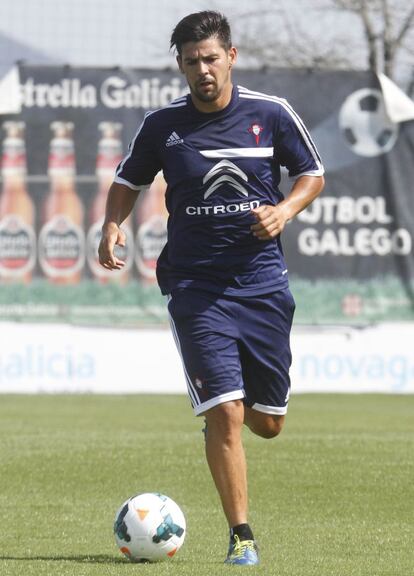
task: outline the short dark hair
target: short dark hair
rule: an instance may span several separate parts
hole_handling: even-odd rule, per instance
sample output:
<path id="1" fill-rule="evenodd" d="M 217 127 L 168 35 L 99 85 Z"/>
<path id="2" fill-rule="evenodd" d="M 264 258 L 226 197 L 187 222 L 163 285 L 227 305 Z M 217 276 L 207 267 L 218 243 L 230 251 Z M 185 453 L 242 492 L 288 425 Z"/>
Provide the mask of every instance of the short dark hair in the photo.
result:
<path id="1" fill-rule="evenodd" d="M 179 55 L 181 54 L 182 45 L 188 42 L 198 42 L 213 37 L 217 38 L 225 49 L 229 50 L 232 46 L 230 25 L 226 17 L 221 13 L 214 11 L 201 11 L 189 15 L 185 17 L 176 25 L 171 36 L 170 45 L 170 49 L 175 48 Z"/>

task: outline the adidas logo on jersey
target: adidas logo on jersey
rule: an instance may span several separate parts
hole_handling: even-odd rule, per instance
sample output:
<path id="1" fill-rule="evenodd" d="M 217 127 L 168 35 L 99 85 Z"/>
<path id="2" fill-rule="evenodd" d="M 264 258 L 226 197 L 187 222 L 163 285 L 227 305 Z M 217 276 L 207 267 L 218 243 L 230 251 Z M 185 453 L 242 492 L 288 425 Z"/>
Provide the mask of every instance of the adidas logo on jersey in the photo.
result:
<path id="1" fill-rule="evenodd" d="M 184 141 L 174 130 L 168 138 L 165 145 L 168 147 L 183 143 Z"/>

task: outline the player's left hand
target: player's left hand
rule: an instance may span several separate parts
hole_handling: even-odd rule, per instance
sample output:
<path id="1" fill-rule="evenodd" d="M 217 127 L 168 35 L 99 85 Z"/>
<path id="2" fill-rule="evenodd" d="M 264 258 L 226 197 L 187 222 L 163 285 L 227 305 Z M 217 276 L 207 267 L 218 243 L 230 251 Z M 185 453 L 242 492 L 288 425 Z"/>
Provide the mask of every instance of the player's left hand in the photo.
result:
<path id="1" fill-rule="evenodd" d="M 115 256 L 114 249 L 116 245 L 121 246 L 125 246 L 126 238 L 124 231 L 114 222 L 104 223 L 102 230 L 102 235 L 98 249 L 99 261 L 103 267 L 109 270 L 120 270 L 126 263 Z"/>
<path id="2" fill-rule="evenodd" d="M 262 205 L 256 208 L 251 211 L 256 219 L 257 223 L 251 226 L 251 230 L 254 236 L 255 236 L 260 240 L 267 240 L 272 239 L 279 235 L 283 230 L 289 218 L 284 209 L 283 205 L 280 204 L 275 206 L 271 205 Z"/>

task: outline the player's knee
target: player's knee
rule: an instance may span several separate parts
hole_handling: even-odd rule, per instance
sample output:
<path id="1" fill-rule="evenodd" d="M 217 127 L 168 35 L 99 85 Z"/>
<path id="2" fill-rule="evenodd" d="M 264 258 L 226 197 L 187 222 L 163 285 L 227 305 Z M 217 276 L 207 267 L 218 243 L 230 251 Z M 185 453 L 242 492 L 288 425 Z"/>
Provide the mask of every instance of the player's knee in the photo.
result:
<path id="1" fill-rule="evenodd" d="M 230 436 L 235 433 L 239 434 L 243 424 L 243 405 L 241 401 L 224 402 L 207 411 L 205 414 L 208 432 L 213 430 L 219 432 L 222 437 Z"/>
<path id="2" fill-rule="evenodd" d="M 267 439 L 271 439 L 277 437 L 281 432 L 283 428 L 284 421 L 284 417 L 277 416 L 275 417 L 271 416 L 267 416 L 254 424 L 256 426 L 250 426 L 253 432 L 257 435 L 263 438 Z"/>
<path id="3" fill-rule="evenodd" d="M 269 422 L 268 429 L 268 435 L 265 437 L 269 439 L 277 437 L 281 432 L 283 428 L 283 426 L 284 420 L 280 418 L 274 419 L 276 418 L 272 418 Z"/>

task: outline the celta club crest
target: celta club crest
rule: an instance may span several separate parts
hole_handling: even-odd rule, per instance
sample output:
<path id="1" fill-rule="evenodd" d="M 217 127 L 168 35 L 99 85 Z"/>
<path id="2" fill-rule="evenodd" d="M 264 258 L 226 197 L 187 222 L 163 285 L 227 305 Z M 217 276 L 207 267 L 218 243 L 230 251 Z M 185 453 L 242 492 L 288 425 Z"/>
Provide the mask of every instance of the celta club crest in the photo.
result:
<path id="1" fill-rule="evenodd" d="M 256 123 L 253 123 L 248 130 L 249 132 L 250 133 L 254 135 L 256 143 L 256 145 L 259 145 L 259 141 L 261 132 L 263 131 L 263 127 Z"/>

